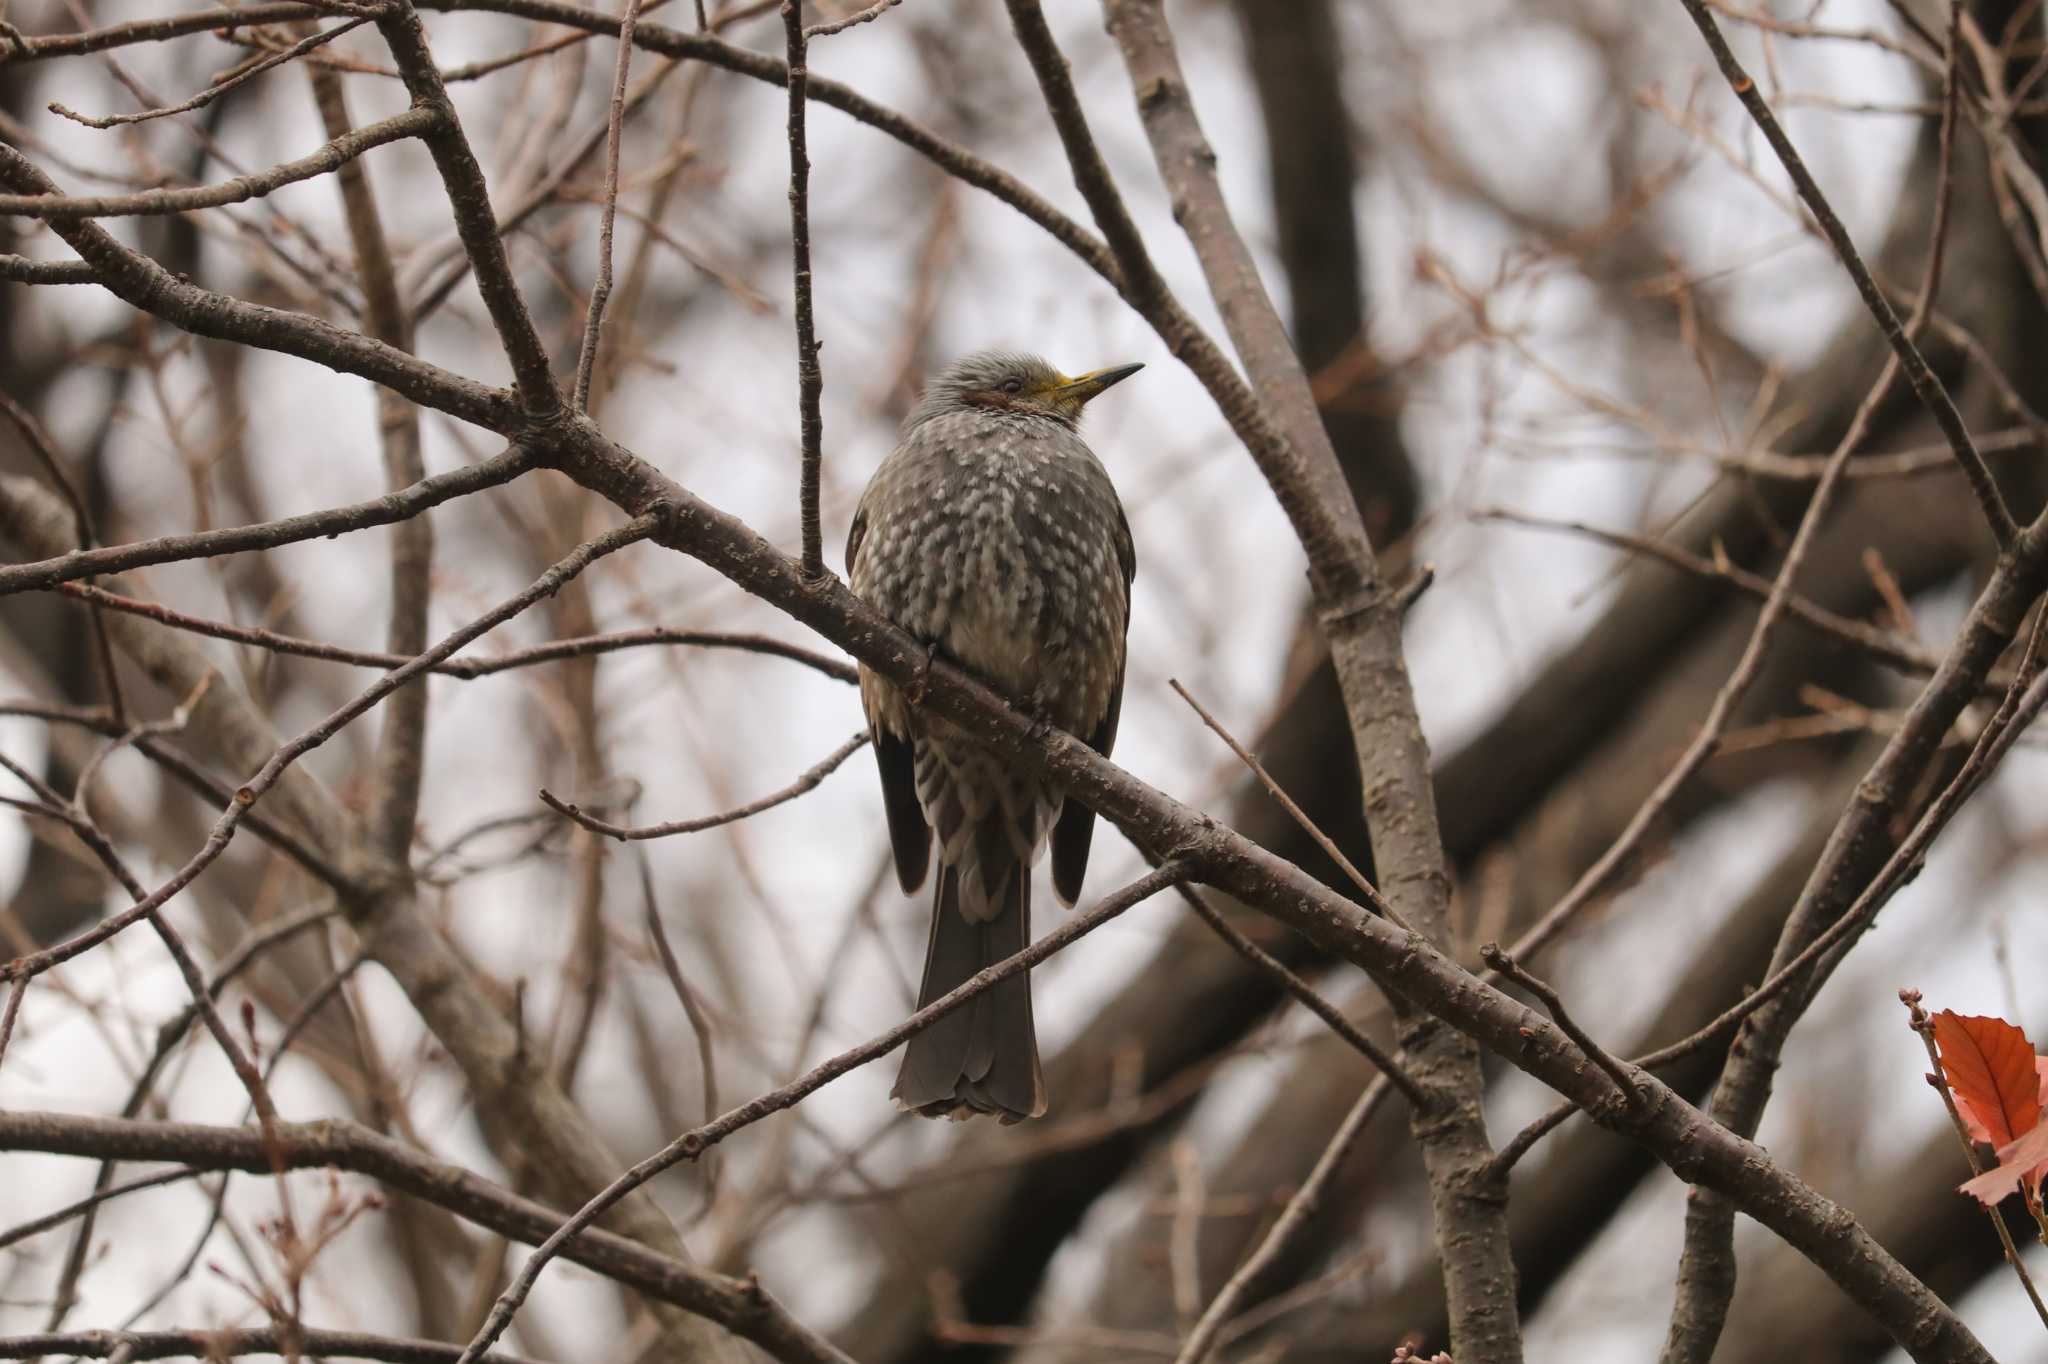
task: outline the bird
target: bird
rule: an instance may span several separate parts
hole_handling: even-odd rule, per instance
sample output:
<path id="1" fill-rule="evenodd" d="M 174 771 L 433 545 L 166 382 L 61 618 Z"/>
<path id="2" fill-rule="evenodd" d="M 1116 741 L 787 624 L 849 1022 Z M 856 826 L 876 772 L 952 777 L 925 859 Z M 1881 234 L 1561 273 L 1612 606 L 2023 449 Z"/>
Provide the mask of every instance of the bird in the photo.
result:
<path id="1" fill-rule="evenodd" d="M 1085 405 L 1144 366 L 1128 363 L 1069 377 L 1035 355 L 985 349 L 955 361 L 928 384 L 857 504 L 845 557 L 853 592 L 944 659 L 982 679 L 1035 719 L 1064 729 L 1107 757 L 1115 740 L 1121 708 L 1135 551 L 1125 512 L 1102 462 L 1078 434 Z M 1031 869 L 1050 842 L 1054 892 L 1067 908 L 1079 897 L 1090 849 L 1095 812 L 1044 777 L 1022 770 L 953 725 L 912 706 L 899 687 L 863 665 L 858 673 L 898 881 L 907 896 L 922 888 L 936 834 L 938 867 L 919 1009 L 1029 944 Z M 1036 1041 L 1028 974 L 1019 971 L 909 1038 L 892 1095 L 901 1108 L 927 1117 L 965 1119 L 986 1113 L 1006 1125 L 1044 1114 L 1047 1100 Z"/>

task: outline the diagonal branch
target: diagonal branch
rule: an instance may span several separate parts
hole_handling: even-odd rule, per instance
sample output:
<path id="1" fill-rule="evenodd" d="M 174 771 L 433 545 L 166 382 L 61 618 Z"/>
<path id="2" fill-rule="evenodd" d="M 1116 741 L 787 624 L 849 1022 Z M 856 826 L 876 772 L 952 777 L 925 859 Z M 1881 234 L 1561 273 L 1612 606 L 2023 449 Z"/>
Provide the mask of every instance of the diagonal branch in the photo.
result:
<path id="1" fill-rule="evenodd" d="M 561 800 L 545 789 L 540 792 L 542 803 L 588 830 L 621 841 L 639 841 L 697 832 L 734 823 L 786 803 L 808 793 L 868 742 L 867 730 L 855 734 L 788 785 L 775 792 L 735 808 L 705 817 L 638 826 L 618 825 L 589 814 L 576 805 Z"/>
<path id="2" fill-rule="evenodd" d="M 278 1124 L 274 1151 L 254 1129 L 21 1111 L 0 1112 L 0 1149 L 133 1161 L 167 1161 L 213 1169 L 269 1173 L 274 1156 L 287 1169 L 338 1168 L 372 1178 L 514 1240 L 537 1245 L 561 1221 L 558 1213 L 461 1168 L 438 1161 L 413 1147 L 346 1120 Z M 795 1321 L 758 1283 L 719 1275 L 662 1255 L 613 1232 L 589 1227 L 575 1236 L 564 1250 L 565 1257 L 659 1300 L 702 1314 L 790 1364 L 850 1364 L 842 1353 Z"/>
<path id="3" fill-rule="evenodd" d="M 49 192 L 0 195 L 0 214 L 54 221 L 91 218 L 186 213 L 259 199 L 285 186 L 337 172 L 372 149 L 409 138 L 430 136 L 440 127 L 441 115 L 432 108 L 415 107 L 359 130 L 337 136 L 316 152 L 258 173 L 215 184 L 183 189 L 163 189 L 118 196 L 72 196 Z"/>
<path id="4" fill-rule="evenodd" d="M 459 1348 L 428 1340 L 305 1327 L 293 1322 L 289 1327 L 129 1331 L 85 1331 L 0 1337 L 0 1358 L 38 1358 L 47 1354 L 66 1354 L 83 1358 L 128 1361 L 171 1359 L 225 1360 L 244 1355 L 276 1355 L 385 1361 L 389 1364 L 452 1364 L 460 1355 Z M 485 1364 L 534 1364 L 526 1357 L 497 1352 L 485 1357 Z"/>
<path id="5" fill-rule="evenodd" d="M 445 474 L 432 476 L 367 501 L 250 525 L 74 552 L 0 568 L 0 595 L 54 587 L 60 584 L 146 566 L 267 549 L 405 521 L 447 501 L 508 483 L 537 466 L 528 450 L 516 444 L 496 456 Z"/>
<path id="6" fill-rule="evenodd" d="M 627 649 L 656 646 L 687 646 L 729 649 L 787 659 L 849 685 L 858 679 L 854 669 L 843 661 L 759 634 L 695 631 L 658 627 L 644 627 L 602 634 L 558 639 L 492 656 L 452 658 L 434 665 L 433 673 L 465 681 L 570 658 L 586 657 Z M 147 601 L 69 582 L 57 584 L 56 591 L 96 606 L 147 618 L 180 630 L 284 654 L 363 667 L 386 669 L 402 666 L 413 656 L 408 653 L 357 649 L 194 616 Z"/>

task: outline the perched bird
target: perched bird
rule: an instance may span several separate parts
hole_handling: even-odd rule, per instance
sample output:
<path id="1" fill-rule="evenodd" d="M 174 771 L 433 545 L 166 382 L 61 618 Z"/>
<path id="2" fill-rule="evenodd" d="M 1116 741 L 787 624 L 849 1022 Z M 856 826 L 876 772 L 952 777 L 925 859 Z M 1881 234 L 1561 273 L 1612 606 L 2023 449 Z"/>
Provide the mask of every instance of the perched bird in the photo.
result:
<path id="1" fill-rule="evenodd" d="M 1121 704 L 1134 549 L 1123 510 L 1102 464 L 1076 433 L 1087 402 L 1143 366 L 1132 363 L 1070 378 L 1037 357 L 988 350 L 960 359 L 933 380 L 862 496 L 849 534 L 847 561 L 853 589 L 872 606 L 1034 715 L 1110 753 Z M 1050 837 L 1054 891 L 1070 907 L 1083 885 L 1094 813 L 1050 782 L 1018 769 L 945 721 L 915 711 L 892 683 L 862 667 L 860 688 L 873 739 L 898 878 L 907 895 L 924 884 L 934 830 L 939 864 L 919 1008 L 1028 945 L 1030 870 Z M 991 1113 L 1006 1123 L 1041 1115 L 1046 1106 L 1027 976 L 1019 972 L 909 1039 L 893 1095 L 902 1107 L 933 1118 Z"/>

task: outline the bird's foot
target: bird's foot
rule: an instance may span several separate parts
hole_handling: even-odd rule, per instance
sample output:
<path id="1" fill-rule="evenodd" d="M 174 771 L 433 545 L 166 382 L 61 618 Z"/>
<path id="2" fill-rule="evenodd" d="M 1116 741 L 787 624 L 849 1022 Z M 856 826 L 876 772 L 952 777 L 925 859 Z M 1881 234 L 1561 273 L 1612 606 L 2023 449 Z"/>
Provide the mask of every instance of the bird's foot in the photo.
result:
<path id="1" fill-rule="evenodd" d="M 1034 744 L 1043 744 L 1058 728 L 1051 719 L 1051 703 L 1049 699 L 1034 695 L 1018 703 L 1017 707 L 1027 720 L 1027 736 Z"/>
<path id="2" fill-rule="evenodd" d="M 907 692 L 908 698 L 913 706 L 922 707 L 927 693 L 931 671 L 939 648 L 937 640 L 929 640 L 924 643 L 924 654 L 911 679 Z"/>

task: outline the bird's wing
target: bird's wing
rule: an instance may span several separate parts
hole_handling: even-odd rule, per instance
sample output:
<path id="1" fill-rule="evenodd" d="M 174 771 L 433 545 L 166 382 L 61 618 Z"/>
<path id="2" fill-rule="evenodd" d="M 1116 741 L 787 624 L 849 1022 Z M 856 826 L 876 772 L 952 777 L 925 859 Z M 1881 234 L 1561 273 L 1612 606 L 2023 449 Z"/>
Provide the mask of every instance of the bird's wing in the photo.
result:
<path id="1" fill-rule="evenodd" d="M 867 527 L 867 510 L 864 496 L 862 502 L 857 508 L 849 530 L 844 557 L 849 578 L 853 575 L 859 552 Z"/>
<path id="2" fill-rule="evenodd" d="M 892 850 L 900 886 L 906 894 L 915 893 L 924 882 L 928 870 L 931 835 L 917 792 L 915 747 L 911 737 L 892 733 L 871 715 L 870 720 Z"/>
<path id="3" fill-rule="evenodd" d="M 1065 803 L 1051 838 L 1051 866 L 1055 893 L 1062 904 L 1070 908 L 1079 897 L 1090 853 L 1095 812 L 1079 800 L 1070 797 Z M 1127 648 L 1120 659 L 1105 714 L 1087 742 L 1106 758 L 1111 754 L 1116 739 L 1125 680 Z M 1128 636 L 1130 588 L 1135 576 L 1135 549 L 1128 522 L 1119 503 L 1116 548 L 1124 579 L 1126 606 L 1124 626 Z"/>
<path id="4" fill-rule="evenodd" d="M 862 692 L 883 792 L 885 813 L 899 883 L 906 894 L 916 892 L 924 882 L 928 870 L 931 833 L 920 804 L 916 786 L 914 742 L 909 734 L 896 732 L 883 722 L 879 707 L 872 704 L 874 689 L 889 685 L 863 669 Z M 869 521 L 864 498 L 850 526 L 845 557 L 849 579 L 857 580 L 857 564 Z"/>

